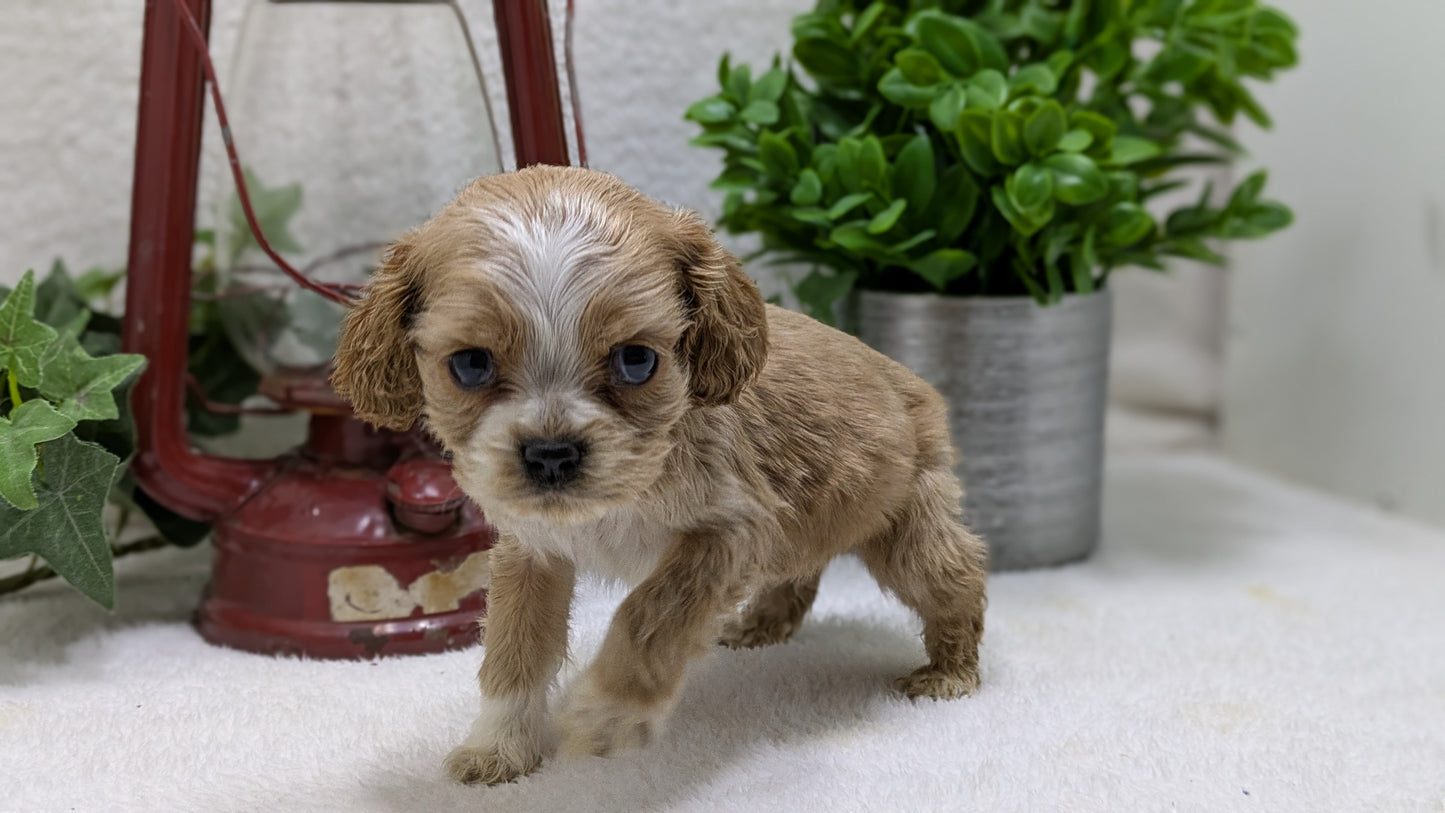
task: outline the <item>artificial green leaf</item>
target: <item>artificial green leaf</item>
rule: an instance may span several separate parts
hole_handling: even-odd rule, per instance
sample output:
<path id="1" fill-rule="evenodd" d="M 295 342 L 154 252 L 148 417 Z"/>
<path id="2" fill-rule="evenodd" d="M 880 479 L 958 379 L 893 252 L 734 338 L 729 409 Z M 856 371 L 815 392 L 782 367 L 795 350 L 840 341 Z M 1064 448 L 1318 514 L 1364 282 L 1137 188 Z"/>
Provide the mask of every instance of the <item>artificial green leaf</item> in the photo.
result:
<path id="1" fill-rule="evenodd" d="M 1076 111 L 1070 114 L 1070 127 L 1090 133 L 1096 144 L 1106 145 L 1110 143 L 1114 137 L 1118 126 L 1108 118 L 1090 111 Z"/>
<path id="2" fill-rule="evenodd" d="M 978 72 L 969 79 L 966 95 L 968 106 L 991 110 L 996 109 L 1002 105 L 1008 91 L 1008 81 L 1000 71 L 989 69 Z"/>
<path id="3" fill-rule="evenodd" d="M 892 171 L 892 189 L 895 195 L 907 200 L 910 207 L 916 212 L 921 212 L 927 207 L 935 191 L 937 176 L 934 154 L 929 136 L 921 133 L 912 137 L 908 144 L 897 154 Z"/>
<path id="4" fill-rule="evenodd" d="M 1087 131 L 1080 129 L 1076 129 L 1066 132 L 1056 145 L 1058 150 L 1065 152 L 1081 152 L 1087 149 L 1093 142 L 1093 136 Z"/>
<path id="5" fill-rule="evenodd" d="M 799 175 L 799 179 L 790 192 L 790 201 L 794 204 L 800 206 L 815 206 L 821 199 L 823 189 L 821 181 L 816 171 L 811 168 L 804 168 Z"/>
<path id="6" fill-rule="evenodd" d="M 1030 153 L 1036 156 L 1042 156 L 1053 150 L 1063 136 L 1066 123 L 1066 117 L 1062 106 L 1051 98 L 1036 109 L 1026 120 L 1024 130 L 1025 143 Z"/>
<path id="7" fill-rule="evenodd" d="M 955 164 L 939 176 L 932 202 L 925 213 L 916 220 L 923 223 L 935 224 L 941 243 L 950 244 L 961 235 L 974 215 L 980 194 L 977 182 L 963 165 Z"/>
<path id="8" fill-rule="evenodd" d="M 909 268 L 930 283 L 937 290 L 943 290 L 949 282 L 964 275 L 977 264 L 977 258 L 968 251 L 955 248 L 944 248 L 933 251 L 921 258 L 909 263 Z"/>
<path id="9" fill-rule="evenodd" d="M 899 68 L 893 68 L 886 72 L 878 82 L 878 91 L 887 100 L 908 109 L 920 109 L 928 107 L 942 91 L 942 86 L 934 85 L 921 87 L 908 81 Z"/>
<path id="10" fill-rule="evenodd" d="M 856 16 L 849 38 L 851 43 L 856 43 L 871 31 L 888 7 L 884 0 L 875 0 Z"/>
<path id="11" fill-rule="evenodd" d="M 758 172 L 753 168 L 741 166 L 735 166 L 726 169 L 708 185 L 712 188 L 723 191 L 737 190 L 747 190 L 757 187 L 760 183 Z"/>
<path id="12" fill-rule="evenodd" d="M 868 228 L 870 220 L 854 220 L 836 227 L 829 233 L 829 240 L 849 251 L 875 250 L 880 251 L 886 250 L 886 246 L 874 238 Z"/>
<path id="13" fill-rule="evenodd" d="M 40 447 L 44 475 L 38 472 L 33 480 L 37 501 L 37 508 L 25 511 L 0 502 L 0 559 L 36 554 L 43 558 L 57 573 L 87 596 L 109 610 L 113 606 L 114 580 L 111 553 L 102 522 L 102 514 L 119 461 L 116 457 L 97 445 L 81 441 L 67 434 Z"/>
<path id="14" fill-rule="evenodd" d="M 1008 64 L 1007 55 L 996 37 L 973 21 L 930 9 L 913 15 L 905 27 L 915 38 L 922 47 L 938 58 L 943 67 L 956 77 L 966 77 L 985 67 L 1002 71 Z"/>
<path id="15" fill-rule="evenodd" d="M 988 176 L 996 173 L 999 167 L 992 148 L 992 137 L 993 117 L 985 111 L 969 108 L 961 113 L 956 134 L 959 142 L 960 153 L 965 163 L 976 173 L 983 176 Z"/>
<path id="16" fill-rule="evenodd" d="M 1141 207 L 1135 203 L 1125 201 L 1113 205 L 1105 214 L 1104 227 L 1104 238 L 1110 243 L 1116 246 L 1127 246 L 1137 242 L 1151 232 L 1155 226 L 1153 218 Z"/>
<path id="17" fill-rule="evenodd" d="M 859 63 L 857 54 L 850 48 L 825 38 L 811 37 L 798 40 L 794 45 L 793 52 L 795 59 L 811 75 L 823 82 L 842 82 L 855 80 L 859 73 Z"/>
<path id="18" fill-rule="evenodd" d="M 742 64 L 733 68 L 728 76 L 725 88 L 728 95 L 740 106 L 744 105 L 749 98 L 751 86 L 751 70 L 747 64 Z"/>
<path id="19" fill-rule="evenodd" d="M 1024 141 L 1023 130 L 1024 121 L 1022 116 L 1012 111 L 1001 110 L 995 113 L 991 122 L 990 143 L 994 156 L 1001 164 L 1013 166 L 1022 163 L 1027 157 Z"/>
<path id="20" fill-rule="evenodd" d="M 782 96 L 787 84 L 787 74 L 782 68 L 773 68 L 758 78 L 750 89 L 747 100 L 749 105 L 759 101 L 777 103 Z"/>
<path id="21" fill-rule="evenodd" d="M 866 202 L 873 197 L 872 193 L 862 192 L 845 196 L 834 203 L 827 211 L 827 215 L 830 220 L 837 220 L 860 205 Z"/>
<path id="22" fill-rule="evenodd" d="M 871 234 L 882 234 L 890 230 L 898 221 L 908 204 L 906 199 L 900 198 L 895 200 L 883 211 L 872 218 L 867 227 L 867 231 Z"/>
<path id="23" fill-rule="evenodd" d="M 1005 185 L 1006 192 L 1010 200 L 1017 209 L 1035 220 L 1046 219 L 1045 213 L 1053 210 L 1053 177 L 1050 171 L 1036 164 L 1030 163 L 1021 166 L 1007 178 Z"/>
<path id="24" fill-rule="evenodd" d="M 909 83 L 919 86 L 927 86 L 936 84 L 944 78 L 943 70 L 936 58 L 928 51 L 918 48 L 904 48 L 895 55 L 895 63 Z"/>
<path id="25" fill-rule="evenodd" d="M 777 180 L 790 180 L 797 174 L 799 167 L 799 159 L 796 151 L 786 138 L 770 131 L 764 131 L 758 137 L 759 157 L 769 176 Z"/>
<path id="26" fill-rule="evenodd" d="M 794 287 L 794 293 L 812 317 L 827 324 L 834 324 L 834 305 L 851 291 L 858 273 L 850 271 L 836 271 L 831 274 L 825 274 L 816 268 Z"/>
<path id="27" fill-rule="evenodd" d="M 1101 81 L 1112 80 L 1128 64 L 1130 53 L 1124 47 L 1114 43 L 1106 43 L 1092 52 L 1086 61 Z"/>
<path id="28" fill-rule="evenodd" d="M 729 101 L 719 95 L 715 95 L 691 104 L 683 116 L 699 124 L 721 124 L 732 120 L 737 114 L 737 108 Z"/>
<path id="29" fill-rule="evenodd" d="M 759 100 L 748 103 L 739 113 L 739 118 L 743 121 L 755 124 L 770 125 L 776 123 L 779 119 L 781 112 L 777 104 L 773 102 L 764 100 Z"/>
<path id="30" fill-rule="evenodd" d="M 836 176 L 843 189 L 851 193 L 860 193 L 863 186 L 863 179 L 860 167 L 860 154 L 862 150 L 862 144 L 858 139 L 850 138 L 844 138 L 837 143 L 835 154 L 835 166 Z"/>
<path id="31" fill-rule="evenodd" d="M 1231 195 L 1227 209 L 1235 209 L 1253 204 L 1262 192 L 1267 181 L 1267 171 L 1258 171 L 1248 176 L 1239 184 Z"/>
<path id="32" fill-rule="evenodd" d="M 1026 237 L 1032 236 L 1046 224 L 1042 222 L 1037 222 L 1020 210 L 1011 202 L 1004 186 L 996 185 L 990 188 L 991 197 L 996 209 L 1010 224 L 1018 233 Z"/>
<path id="33" fill-rule="evenodd" d="M 1059 153 L 1045 158 L 1042 165 L 1053 174 L 1053 193 L 1063 203 L 1075 205 L 1090 203 L 1104 197 L 1109 191 L 1108 179 L 1093 161 L 1086 156 L 1074 153 Z"/>
<path id="34" fill-rule="evenodd" d="M 888 250 L 893 253 L 902 254 L 919 245 L 937 236 L 937 231 L 933 229 L 927 229 L 895 244 L 888 246 Z"/>
<path id="35" fill-rule="evenodd" d="M 1162 152 L 1162 148 L 1156 143 L 1147 139 L 1129 136 L 1117 136 L 1113 139 L 1110 163 L 1117 165 L 1128 165 L 1156 157 Z"/>
<path id="36" fill-rule="evenodd" d="M 881 141 L 877 136 L 870 135 L 862 140 L 857 157 L 858 172 L 863 188 L 886 194 L 889 188 L 887 178 L 887 163 Z"/>
<path id="37" fill-rule="evenodd" d="M 725 131 L 706 132 L 690 139 L 689 143 L 696 146 L 711 147 L 720 147 L 737 153 L 748 154 L 755 153 L 757 149 L 755 141 L 741 124 L 736 127 Z"/>
<path id="38" fill-rule="evenodd" d="M 957 124 L 959 116 L 966 105 L 966 95 L 965 90 L 961 85 L 953 84 L 937 95 L 929 105 L 929 117 L 935 127 L 945 132 L 953 130 Z"/>
<path id="39" fill-rule="evenodd" d="M 31 482 L 37 463 L 36 445 L 54 440 L 69 433 L 77 424 L 74 420 L 59 413 L 47 402 L 41 399 L 31 399 L 14 409 L 9 418 L 0 416 L 0 498 L 21 510 L 30 510 L 39 506 Z"/>
<path id="40" fill-rule="evenodd" d="M 21 386 L 34 388 L 39 384 L 41 371 L 40 364 L 41 354 L 57 339 L 57 332 L 52 328 L 34 319 L 35 289 L 34 271 L 27 271 L 16 286 L 0 304 L 0 370 L 9 370 Z"/>
<path id="41" fill-rule="evenodd" d="M 303 250 L 290 231 L 290 221 L 302 204 L 302 189 L 299 183 L 267 188 L 253 171 L 246 167 L 243 172 L 256 222 L 272 248 L 279 252 L 298 252 Z M 241 257 L 247 249 L 257 244 L 248 224 L 238 196 L 232 196 L 230 215 L 233 232 L 231 256 L 233 262 Z"/>
<path id="42" fill-rule="evenodd" d="M 832 223 L 827 215 L 827 211 L 817 206 L 796 206 L 789 211 L 790 216 L 797 221 L 811 225 L 825 227 L 831 227 Z"/>
<path id="43" fill-rule="evenodd" d="M 47 348 L 38 385 L 39 392 L 57 404 L 59 412 L 77 421 L 114 419 L 119 415 L 112 391 L 145 365 L 145 357 L 137 354 L 118 354 L 94 358 L 83 349 L 73 334 L 60 335 L 52 348 Z"/>
<path id="44" fill-rule="evenodd" d="M 1036 63 L 1022 67 L 1009 78 L 1009 88 L 1015 92 L 1023 92 L 1032 91 L 1043 96 L 1052 95 L 1057 88 L 1057 79 L 1051 69 L 1045 64 Z"/>

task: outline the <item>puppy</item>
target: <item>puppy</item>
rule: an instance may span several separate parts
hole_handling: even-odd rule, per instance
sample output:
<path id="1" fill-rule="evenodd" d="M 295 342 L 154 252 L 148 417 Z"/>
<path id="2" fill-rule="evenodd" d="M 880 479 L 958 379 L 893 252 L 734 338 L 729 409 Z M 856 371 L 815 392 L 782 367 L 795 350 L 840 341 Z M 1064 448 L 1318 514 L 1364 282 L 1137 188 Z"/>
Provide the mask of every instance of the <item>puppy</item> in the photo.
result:
<path id="1" fill-rule="evenodd" d="M 601 755 L 648 742 L 678 700 L 688 662 L 717 643 L 744 648 L 785 641 L 794 631 L 814 600 L 821 571 L 839 553 L 856 552 L 876 579 L 921 616 L 928 663 L 896 683 L 907 697 L 954 698 L 975 691 L 985 603 L 986 546 L 960 522 L 960 491 L 942 397 L 908 370 L 850 337 L 801 315 L 771 306 L 696 214 L 666 208 L 605 173 L 540 166 L 477 180 L 443 211 L 393 245 L 362 300 L 347 315 L 335 361 L 334 383 L 363 419 L 384 427 L 408 429 L 420 418 L 453 456 L 454 477 L 501 533 L 493 550 L 480 684 L 484 707 L 468 738 L 446 758 L 447 773 L 463 782 L 501 783 L 534 770 L 542 760 L 547 691 L 565 655 L 575 573 L 589 569 L 634 585 L 613 619 L 597 658 L 570 687 L 556 715 L 564 753 Z"/>

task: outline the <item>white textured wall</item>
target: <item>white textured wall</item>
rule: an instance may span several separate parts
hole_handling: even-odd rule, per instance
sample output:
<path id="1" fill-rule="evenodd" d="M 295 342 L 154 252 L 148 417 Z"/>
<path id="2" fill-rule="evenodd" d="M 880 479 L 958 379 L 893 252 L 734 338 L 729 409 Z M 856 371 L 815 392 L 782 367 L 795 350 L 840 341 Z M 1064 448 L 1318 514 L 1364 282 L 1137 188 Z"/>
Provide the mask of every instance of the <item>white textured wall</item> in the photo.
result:
<path id="1" fill-rule="evenodd" d="M 1226 448 L 1239 458 L 1294 477 L 1445 524 L 1445 163 L 1445 111 L 1432 84 L 1445 70 L 1438 32 L 1445 29 L 1445 4 L 1430 0 L 1369 4 L 1340 0 L 1277 0 L 1302 27 L 1301 69 L 1259 95 L 1278 120 L 1276 133 L 1245 137 L 1256 159 L 1272 169 L 1270 192 L 1294 206 L 1297 224 L 1271 241 L 1238 247 L 1230 308 L 1225 424 Z"/>
<path id="2" fill-rule="evenodd" d="M 62 255 L 75 267 L 122 264 L 126 253 L 142 2 L 133 0 L 0 0 L 0 183 L 0 281 L 15 280 L 26 267 L 42 268 Z M 680 117 L 688 104 L 714 90 L 717 58 L 730 49 L 735 59 L 760 64 L 789 44 L 789 18 L 813 4 L 808 0 L 577 0 L 577 63 L 591 165 L 618 174 L 653 196 L 716 216 L 721 197 L 706 188 L 718 165 L 717 155 L 686 145 L 695 128 Z M 1214 407 L 1218 373 L 1216 302 L 1220 278 L 1211 270 L 1186 269 L 1173 280 L 1135 271 L 1119 274 L 1114 389 L 1116 400 L 1129 408 L 1111 430 L 1113 441 L 1176 444 L 1197 441 Z M 225 82 L 245 0 L 217 0 L 211 40 Z M 494 93 L 501 93 L 487 0 L 461 0 L 476 25 Z M 206 200 L 229 193 L 214 165 L 217 143 L 213 121 L 202 181 Z M 381 42 L 351 42 L 357 53 L 373 52 L 393 58 L 404 48 L 393 36 Z M 204 204 L 201 221 L 214 221 L 215 204 Z M 318 59 L 338 48 L 315 50 Z M 380 163 L 378 174 L 398 168 Z"/>

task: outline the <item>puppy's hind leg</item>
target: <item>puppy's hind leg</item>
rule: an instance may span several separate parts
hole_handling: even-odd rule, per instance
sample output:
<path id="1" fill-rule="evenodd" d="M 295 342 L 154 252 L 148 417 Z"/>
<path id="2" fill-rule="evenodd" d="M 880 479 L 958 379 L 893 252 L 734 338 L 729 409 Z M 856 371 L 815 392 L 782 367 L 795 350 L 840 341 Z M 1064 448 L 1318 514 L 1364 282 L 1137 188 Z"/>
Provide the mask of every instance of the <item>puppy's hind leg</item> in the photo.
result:
<path id="1" fill-rule="evenodd" d="M 924 623 L 923 636 L 929 663 L 897 681 L 897 688 L 910 698 L 925 697 L 948 699 L 972 694 L 978 686 L 978 647 L 984 624 L 987 549 L 985 543 L 964 526 L 960 517 L 960 490 L 951 471 L 943 469 L 922 472 L 913 501 L 898 517 L 892 529 L 872 539 L 858 552 L 877 581 L 920 615 Z"/>
<path id="2" fill-rule="evenodd" d="M 738 618 L 731 620 L 724 626 L 719 643 L 735 649 L 759 647 L 787 641 L 798 628 L 815 599 L 821 575 L 821 571 L 807 577 L 787 581 L 760 591 L 747 605 Z"/>

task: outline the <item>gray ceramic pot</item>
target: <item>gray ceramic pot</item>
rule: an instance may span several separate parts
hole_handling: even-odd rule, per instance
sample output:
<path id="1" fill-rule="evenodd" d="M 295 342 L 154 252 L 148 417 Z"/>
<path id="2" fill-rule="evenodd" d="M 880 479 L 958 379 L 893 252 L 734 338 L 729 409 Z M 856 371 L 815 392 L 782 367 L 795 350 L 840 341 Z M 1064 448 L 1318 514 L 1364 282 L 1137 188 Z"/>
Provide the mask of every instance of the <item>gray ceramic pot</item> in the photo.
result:
<path id="1" fill-rule="evenodd" d="M 1107 292 L 1065 298 L 1061 304 L 1042 308 L 1029 298 L 978 298 L 862 291 L 852 300 L 852 324 L 866 343 L 906 365 L 936 387 L 949 402 L 952 436 L 962 456 L 958 471 L 964 483 L 966 519 L 989 543 L 993 570 L 1013 569 L 1065 563 L 1088 556 L 1099 542 L 1104 424 L 1112 299 Z"/>

